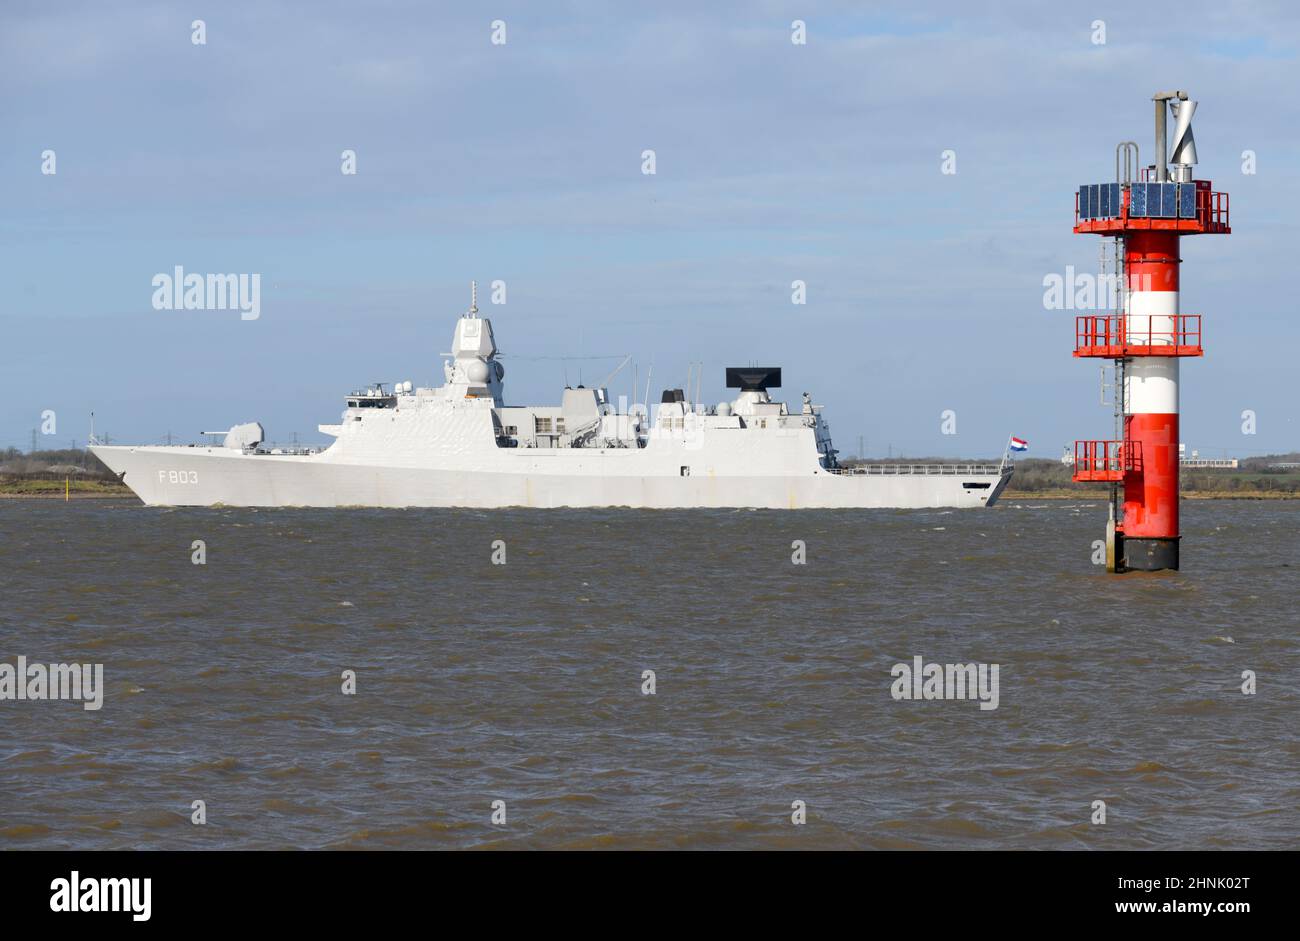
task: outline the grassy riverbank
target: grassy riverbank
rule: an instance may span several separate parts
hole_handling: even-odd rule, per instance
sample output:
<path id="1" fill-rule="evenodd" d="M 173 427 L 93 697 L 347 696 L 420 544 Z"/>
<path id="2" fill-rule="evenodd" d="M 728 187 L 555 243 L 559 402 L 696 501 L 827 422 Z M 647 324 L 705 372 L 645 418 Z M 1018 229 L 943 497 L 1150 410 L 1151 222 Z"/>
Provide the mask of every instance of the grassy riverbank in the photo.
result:
<path id="1" fill-rule="evenodd" d="M 0 480 L 0 498 L 64 498 L 65 492 L 72 498 L 131 496 L 131 490 L 115 479 L 107 480 L 96 478 L 85 479 L 71 478 L 61 480 L 45 477 L 2 476 Z"/>
<path id="2" fill-rule="evenodd" d="M 1095 485 L 1088 489 L 1058 489 L 1033 491 L 1008 489 L 1000 496 L 1000 501 L 1065 500 L 1104 502 L 1108 499 L 1108 490 L 1102 485 Z M 1282 500 L 1300 499 L 1300 493 L 1293 492 L 1243 489 L 1239 490 L 1190 490 L 1184 488 L 1180 491 L 1182 499 L 1197 500 Z"/>
<path id="3" fill-rule="evenodd" d="M 1292 466 L 1300 462 L 1300 454 L 1291 453 L 1241 459 L 1238 467 L 1181 467 L 1180 474 L 1180 494 L 1187 499 L 1227 499 L 1258 500 L 1300 499 L 1300 468 Z M 1004 501 L 1024 501 L 1040 499 L 1091 501 L 1108 500 L 1109 488 L 1101 483 L 1077 483 L 1072 480 L 1072 468 L 1057 460 L 1023 459 L 1016 460 L 1014 473 L 1008 488 L 1000 498 Z M 914 464 L 963 463 L 949 458 L 896 458 L 889 460 L 873 460 L 866 463 L 910 463 Z"/>

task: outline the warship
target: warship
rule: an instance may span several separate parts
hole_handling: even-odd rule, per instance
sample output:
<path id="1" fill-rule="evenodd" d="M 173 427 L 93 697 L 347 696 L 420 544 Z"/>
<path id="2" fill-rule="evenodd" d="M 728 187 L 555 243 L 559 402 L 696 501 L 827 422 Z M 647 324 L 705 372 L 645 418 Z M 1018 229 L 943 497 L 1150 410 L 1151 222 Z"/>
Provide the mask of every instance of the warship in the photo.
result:
<path id="1" fill-rule="evenodd" d="M 711 406 L 690 402 L 681 389 L 665 389 L 655 408 L 611 402 L 607 387 L 566 387 L 557 406 L 508 405 L 504 393 L 504 370 L 490 319 L 480 317 L 473 294 L 469 311 L 457 320 L 441 386 L 417 387 L 410 381 L 376 384 L 349 393 L 339 422 L 317 426 L 334 441 L 325 447 L 270 446 L 260 422 L 237 424 L 206 445 L 92 445 L 91 449 L 146 505 L 261 507 L 504 507 L 752 508 L 793 509 L 991 507 L 1013 474 L 1005 452 L 999 464 L 860 464 L 842 467 L 820 407 L 806 392 L 797 408 L 772 399 L 770 390 L 781 387 L 781 368 L 739 367 L 726 369 L 726 385 L 736 397 Z"/>

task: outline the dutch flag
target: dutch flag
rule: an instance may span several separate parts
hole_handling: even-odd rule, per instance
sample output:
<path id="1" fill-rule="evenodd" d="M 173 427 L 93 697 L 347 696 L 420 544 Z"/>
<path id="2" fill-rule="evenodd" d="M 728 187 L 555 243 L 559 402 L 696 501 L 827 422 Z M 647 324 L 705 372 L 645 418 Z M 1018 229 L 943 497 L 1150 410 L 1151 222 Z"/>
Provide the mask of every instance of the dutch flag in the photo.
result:
<path id="1" fill-rule="evenodd" d="M 1028 450 L 1028 443 L 1024 440 L 1017 437 L 1012 437 L 1009 444 L 1010 450 L 1018 452 L 1023 452 Z"/>

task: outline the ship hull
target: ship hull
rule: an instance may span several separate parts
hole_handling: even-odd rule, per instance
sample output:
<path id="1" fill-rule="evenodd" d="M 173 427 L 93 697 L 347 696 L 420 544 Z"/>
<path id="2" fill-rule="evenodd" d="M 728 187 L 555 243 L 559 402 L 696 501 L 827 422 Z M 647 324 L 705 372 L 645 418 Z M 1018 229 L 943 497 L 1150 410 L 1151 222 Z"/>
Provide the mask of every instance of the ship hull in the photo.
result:
<path id="1" fill-rule="evenodd" d="M 246 454 L 215 448 L 93 446 L 92 451 L 148 505 L 173 506 L 308 507 L 379 507 L 558 508 L 562 507 L 831 509 L 836 508 L 969 508 L 993 506 L 1010 478 L 1010 470 L 962 473 L 956 464 L 929 472 L 856 474 L 819 472 L 794 475 L 699 474 L 691 476 L 626 473 L 621 467 L 612 473 L 512 473 L 508 469 L 480 470 L 346 463 L 314 455 Z"/>

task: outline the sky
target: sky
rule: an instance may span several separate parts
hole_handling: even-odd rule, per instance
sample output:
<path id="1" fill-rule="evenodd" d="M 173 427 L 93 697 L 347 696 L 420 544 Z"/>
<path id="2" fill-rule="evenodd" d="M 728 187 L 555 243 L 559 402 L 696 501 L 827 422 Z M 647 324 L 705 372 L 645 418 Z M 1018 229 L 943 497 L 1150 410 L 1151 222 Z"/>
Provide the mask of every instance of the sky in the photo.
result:
<path id="1" fill-rule="evenodd" d="M 1295 358 L 1300 338 L 1293 279 L 1300 203 L 1300 6 L 1281 2 L 1183 2 L 1164 17 L 1133 3 L 810 2 L 441 4 L 390 2 L 55 3 L 8 0 L 0 7 L 0 279 L 0 445 L 30 449 L 32 430 L 55 425 L 38 448 L 84 444 L 91 424 L 118 444 L 198 441 L 199 432 L 261 420 L 271 441 L 326 441 L 315 425 L 337 421 L 347 391 L 380 380 L 435 385 L 473 279 L 502 351 L 510 404 L 557 404 L 564 382 L 594 384 L 632 354 L 612 389 L 685 387 L 690 363 L 702 363 L 702 401 L 723 401 L 726 365 L 783 366 L 786 400 L 813 393 L 843 454 L 932 456 L 997 457 L 1011 433 L 1030 441 L 1030 456 L 1055 458 L 1074 439 L 1112 437 L 1097 362 L 1072 358 L 1075 311 L 1044 309 L 1045 276 L 1097 272 L 1101 239 L 1071 233 L 1076 186 L 1113 180 L 1115 144 L 1132 138 L 1151 161 L 1153 92 L 1183 88 L 1196 101 L 1197 176 L 1230 193 L 1233 234 L 1183 239 L 1182 312 L 1202 314 L 1206 357 L 1182 361 L 1183 442 L 1207 456 L 1300 450 Z M 153 277 L 179 266 L 188 273 L 260 275 L 260 316 L 243 320 L 238 310 L 155 310 Z M 506 303 L 491 304 L 491 282 L 505 282 Z M 806 283 L 806 303 L 792 304 L 792 282 Z M 794 20 L 806 23 L 806 44 L 792 43 Z M 504 43 L 493 43 L 493 20 L 505 21 Z M 355 152 L 355 173 L 343 173 L 343 151 Z M 1255 413 L 1255 434 L 1243 434 L 1244 411 Z"/>

